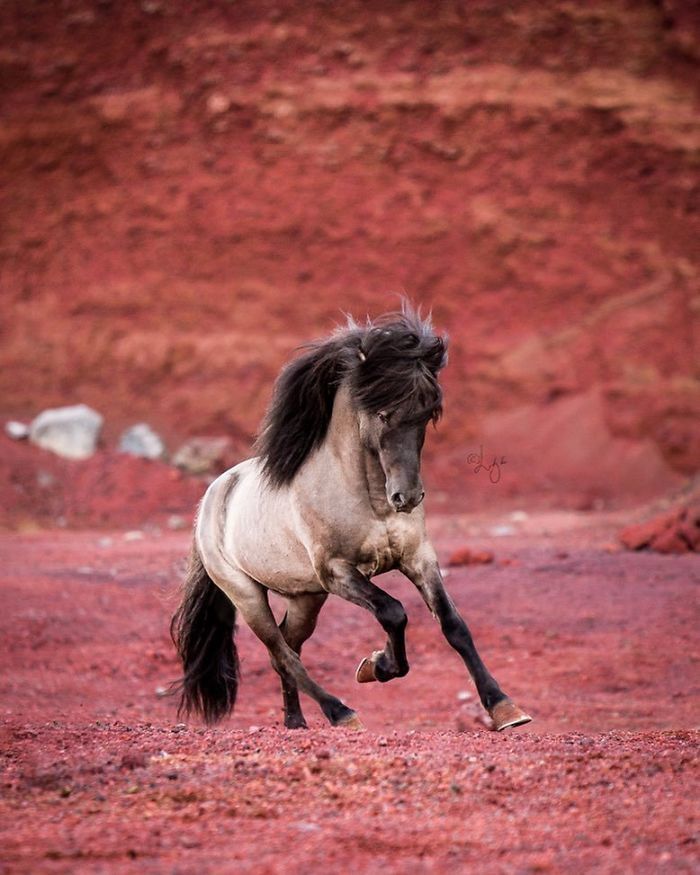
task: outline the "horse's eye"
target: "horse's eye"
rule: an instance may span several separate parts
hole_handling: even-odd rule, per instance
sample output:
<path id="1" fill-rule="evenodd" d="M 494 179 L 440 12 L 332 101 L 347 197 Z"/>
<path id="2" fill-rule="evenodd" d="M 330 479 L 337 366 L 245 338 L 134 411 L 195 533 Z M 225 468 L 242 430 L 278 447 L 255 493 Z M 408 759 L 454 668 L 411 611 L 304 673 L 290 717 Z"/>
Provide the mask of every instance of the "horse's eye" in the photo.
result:
<path id="1" fill-rule="evenodd" d="M 388 419 L 389 419 L 388 415 L 382 412 L 378 412 L 378 416 L 382 423 L 388 423 Z"/>

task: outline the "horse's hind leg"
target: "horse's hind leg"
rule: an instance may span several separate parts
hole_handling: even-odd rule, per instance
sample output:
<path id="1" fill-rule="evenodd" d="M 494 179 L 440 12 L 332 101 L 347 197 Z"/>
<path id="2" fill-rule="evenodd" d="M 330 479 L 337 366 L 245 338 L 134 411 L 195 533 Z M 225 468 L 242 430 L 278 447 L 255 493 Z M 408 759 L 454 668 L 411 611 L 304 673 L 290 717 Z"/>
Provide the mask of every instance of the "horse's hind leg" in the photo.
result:
<path id="1" fill-rule="evenodd" d="M 273 666 L 288 687 L 295 686 L 313 698 L 320 706 L 324 714 L 332 725 L 359 729 L 361 725 L 355 712 L 337 698 L 328 693 L 309 677 L 298 655 L 287 642 L 276 622 L 268 601 L 266 589 L 241 571 L 229 568 L 224 579 L 218 576 L 216 582 L 230 597 L 245 622 L 268 649 Z"/>
<path id="2" fill-rule="evenodd" d="M 285 615 L 279 627 L 284 639 L 296 654 L 300 655 L 303 643 L 310 637 L 315 628 L 318 615 L 328 595 L 324 593 L 317 594 L 309 593 L 289 599 Z M 281 672 L 275 667 L 280 675 L 283 695 L 285 728 L 307 728 L 301 707 L 296 680 L 287 673 Z"/>

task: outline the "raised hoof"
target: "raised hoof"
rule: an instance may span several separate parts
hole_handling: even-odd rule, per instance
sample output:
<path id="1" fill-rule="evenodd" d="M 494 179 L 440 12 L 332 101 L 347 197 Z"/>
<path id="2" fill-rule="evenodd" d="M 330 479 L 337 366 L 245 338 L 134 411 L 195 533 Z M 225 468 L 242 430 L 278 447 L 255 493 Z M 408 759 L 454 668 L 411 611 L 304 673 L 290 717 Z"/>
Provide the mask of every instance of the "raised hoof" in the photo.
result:
<path id="1" fill-rule="evenodd" d="M 371 657 L 363 659 L 359 665 L 356 674 L 356 681 L 359 683 L 367 683 L 376 681 L 375 669 L 376 663 L 382 651 L 374 651 Z"/>
<path id="2" fill-rule="evenodd" d="M 354 712 L 334 725 L 340 728 L 354 730 L 363 730 L 364 727 L 357 713 Z"/>
<path id="3" fill-rule="evenodd" d="M 504 699 L 497 703 L 489 712 L 493 723 L 493 729 L 497 731 L 531 722 L 532 718 L 518 707 L 511 699 Z"/>

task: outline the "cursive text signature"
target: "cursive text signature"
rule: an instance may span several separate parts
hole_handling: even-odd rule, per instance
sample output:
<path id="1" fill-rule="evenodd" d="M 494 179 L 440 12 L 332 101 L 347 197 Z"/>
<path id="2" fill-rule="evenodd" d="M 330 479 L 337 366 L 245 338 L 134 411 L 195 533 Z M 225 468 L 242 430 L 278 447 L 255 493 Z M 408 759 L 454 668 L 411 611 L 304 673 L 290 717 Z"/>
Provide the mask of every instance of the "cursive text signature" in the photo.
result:
<path id="1" fill-rule="evenodd" d="M 473 467 L 473 471 L 476 475 L 483 469 L 488 473 L 491 483 L 495 484 L 499 482 L 501 478 L 501 467 L 506 464 L 506 460 L 504 456 L 499 457 L 494 456 L 491 465 L 485 465 L 484 460 L 483 445 L 481 445 L 478 453 L 470 453 L 467 458 L 467 464 Z"/>

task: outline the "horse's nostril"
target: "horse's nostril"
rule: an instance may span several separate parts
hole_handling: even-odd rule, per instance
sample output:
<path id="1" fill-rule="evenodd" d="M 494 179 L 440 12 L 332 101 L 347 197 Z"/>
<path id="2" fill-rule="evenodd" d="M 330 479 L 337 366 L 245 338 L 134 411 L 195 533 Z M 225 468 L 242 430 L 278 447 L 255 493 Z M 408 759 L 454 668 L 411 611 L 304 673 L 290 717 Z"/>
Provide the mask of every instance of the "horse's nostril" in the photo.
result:
<path id="1" fill-rule="evenodd" d="M 392 504 L 396 507 L 402 507 L 405 503 L 405 498 L 402 492 L 397 492 L 392 495 Z"/>

